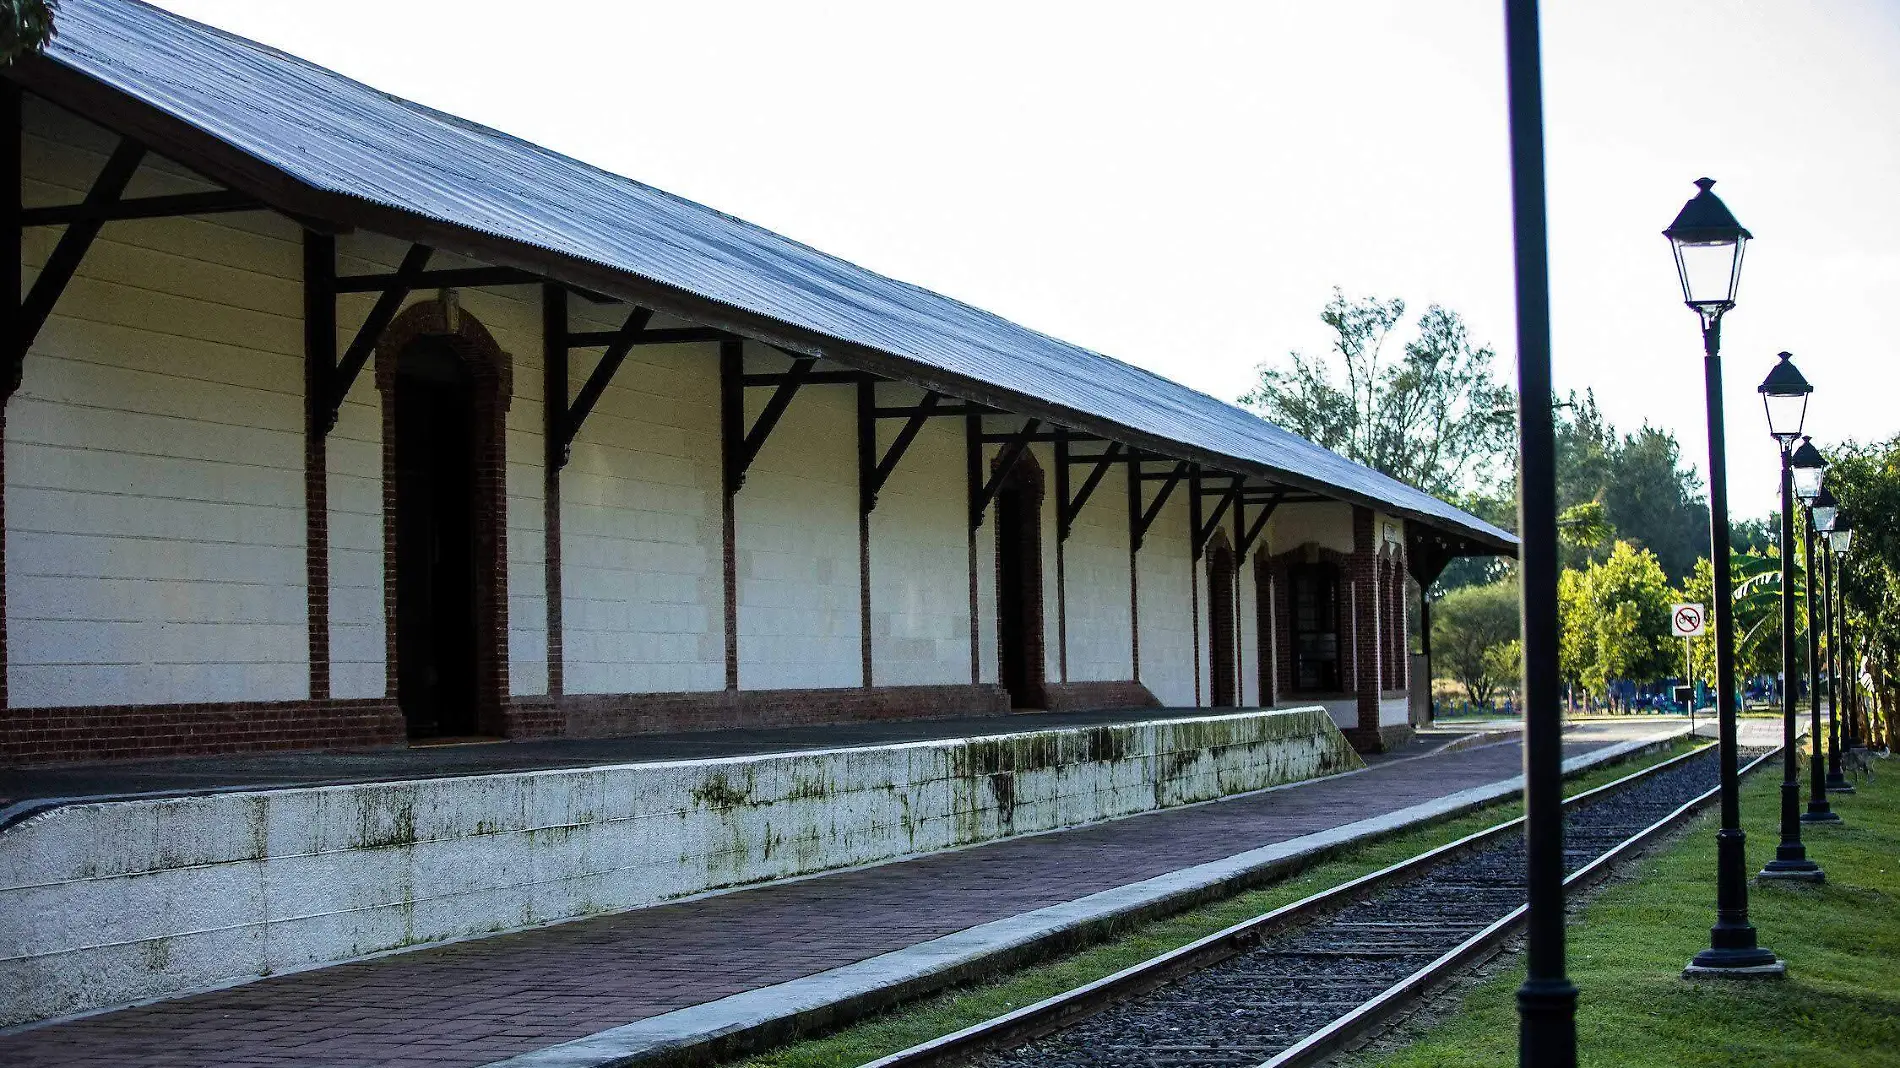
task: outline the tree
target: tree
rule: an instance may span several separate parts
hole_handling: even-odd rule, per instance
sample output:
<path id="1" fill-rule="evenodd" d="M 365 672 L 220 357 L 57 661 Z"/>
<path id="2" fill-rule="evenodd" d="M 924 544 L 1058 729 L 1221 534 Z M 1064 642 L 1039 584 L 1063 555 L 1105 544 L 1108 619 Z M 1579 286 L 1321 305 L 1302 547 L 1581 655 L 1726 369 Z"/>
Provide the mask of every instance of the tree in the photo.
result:
<path id="1" fill-rule="evenodd" d="M 1823 450 L 1832 462 L 1826 479 L 1846 515 L 1856 524 L 1853 548 L 1844 566 L 1836 567 L 1844 598 L 1851 669 L 1872 681 L 1880 740 L 1891 746 L 1900 743 L 1894 713 L 1900 697 L 1900 607 L 1900 436 L 1889 440 L 1864 444 L 1851 441 Z"/>
<path id="2" fill-rule="evenodd" d="M 58 0 L 0 0 L 0 65 L 11 65 L 24 55 L 42 50 L 54 35 L 54 11 Z"/>
<path id="3" fill-rule="evenodd" d="M 1494 484 L 1512 449 L 1511 392 L 1495 380 L 1492 348 L 1473 343 L 1459 314 L 1433 304 L 1417 319 L 1415 336 L 1403 346 L 1400 358 L 1388 361 L 1384 351 L 1389 337 L 1405 318 L 1405 302 L 1367 297 L 1349 301 L 1337 287 L 1320 317 L 1334 334 L 1330 358 L 1311 358 L 1293 351 L 1284 369 L 1260 365 L 1258 386 L 1240 401 L 1275 423 L 1341 455 L 1431 493 L 1447 497 Z M 1343 379 L 1334 377 L 1334 364 L 1343 371 Z"/>
<path id="4" fill-rule="evenodd" d="M 1514 682 L 1520 676 L 1519 660 L 1507 646 L 1515 646 L 1520 632 L 1519 594 L 1517 584 L 1509 581 L 1457 589 L 1434 602 L 1432 644 L 1434 662 L 1450 677 L 1462 685 L 1473 703 L 1489 706 L 1499 686 Z"/>
<path id="5" fill-rule="evenodd" d="M 1645 682 L 1671 675 L 1674 658 L 1670 638 L 1669 609 L 1672 593 L 1655 555 L 1619 539 L 1606 560 L 1579 571 L 1570 568 L 1559 575 L 1560 673 L 1590 692 L 1607 699 L 1611 683 L 1618 680 Z"/>

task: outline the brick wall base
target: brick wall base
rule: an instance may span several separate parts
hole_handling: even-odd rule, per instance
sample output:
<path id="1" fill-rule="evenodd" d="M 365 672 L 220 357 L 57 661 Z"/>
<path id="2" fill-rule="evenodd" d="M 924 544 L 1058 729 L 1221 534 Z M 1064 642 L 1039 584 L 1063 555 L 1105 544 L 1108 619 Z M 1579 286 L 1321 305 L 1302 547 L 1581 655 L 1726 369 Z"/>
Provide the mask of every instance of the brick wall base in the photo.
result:
<path id="1" fill-rule="evenodd" d="M 594 738 L 660 732 L 819 725 L 827 723 L 926 719 L 1007 714 L 1011 710 L 1007 692 L 998 685 L 901 686 L 597 695 L 571 694 L 554 697 L 516 697 L 505 710 L 504 719 L 509 738 L 557 737 Z"/>
<path id="2" fill-rule="evenodd" d="M 1054 712 L 1160 707 L 1161 703 L 1142 682 L 1130 680 L 1112 680 L 1057 683 L 1044 683 L 1045 709 Z"/>
<path id="3" fill-rule="evenodd" d="M 396 704 L 381 699 L 21 708 L 0 712 L 0 765 L 11 765 L 289 750 L 360 749 L 403 744 L 406 736 L 404 720 Z"/>

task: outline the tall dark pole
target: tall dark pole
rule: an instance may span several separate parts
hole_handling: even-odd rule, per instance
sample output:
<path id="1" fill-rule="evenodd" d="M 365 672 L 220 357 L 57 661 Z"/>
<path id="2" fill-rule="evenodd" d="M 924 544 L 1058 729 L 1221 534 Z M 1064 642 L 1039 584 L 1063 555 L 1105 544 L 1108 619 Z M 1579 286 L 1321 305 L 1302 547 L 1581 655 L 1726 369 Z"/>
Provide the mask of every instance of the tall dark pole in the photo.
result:
<path id="1" fill-rule="evenodd" d="M 1827 653 L 1825 663 L 1829 711 L 1828 750 L 1828 771 L 1824 789 L 1836 793 L 1855 793 L 1855 788 L 1844 779 L 1842 767 L 1841 703 L 1839 682 L 1840 645 L 1836 637 L 1835 622 L 1838 615 L 1834 588 L 1835 582 L 1832 550 L 1824 548 L 1822 552 L 1823 576 L 1822 590 L 1823 626 L 1827 641 Z"/>
<path id="2" fill-rule="evenodd" d="M 1786 968 L 1773 953 L 1757 944 L 1757 934 L 1748 917 L 1748 890 L 1744 833 L 1740 825 L 1736 690 L 1735 686 L 1730 539 L 1726 485 L 1726 468 L 1719 316 L 1708 317 L 1703 330 L 1705 349 L 1705 389 L 1710 449 L 1709 480 L 1713 606 L 1719 738 L 1721 827 L 1718 832 L 1717 921 L 1711 930 L 1710 947 L 1697 954 L 1685 970 L 1685 977 L 1708 975 L 1736 976 L 1781 975 Z"/>
<path id="3" fill-rule="evenodd" d="M 1801 837 L 1799 765 L 1797 751 L 1795 647 L 1793 482 L 1790 458 L 1792 441 L 1784 441 L 1781 450 L 1780 488 L 1781 492 L 1780 545 L 1782 680 L 1781 691 L 1784 745 L 1784 772 L 1780 800 L 1780 838 L 1775 857 L 1759 874 L 1758 878 L 1818 882 L 1825 880 L 1821 866 L 1807 857 Z"/>
<path id="4" fill-rule="evenodd" d="M 1861 746 L 1859 727 L 1853 712 L 1853 696 L 1857 681 L 1857 672 L 1854 668 L 1847 639 L 1846 610 L 1846 577 L 1847 557 L 1845 553 L 1834 553 L 1838 560 L 1835 579 L 1836 617 L 1836 628 L 1839 638 L 1840 655 L 1838 659 L 1839 697 L 1842 719 L 1842 753 Z"/>
<path id="5" fill-rule="evenodd" d="M 1518 400 L 1520 581 L 1525 708 L 1524 755 L 1528 899 L 1527 978 L 1517 991 L 1520 1026 L 1519 1064 L 1525 1068 L 1573 1068 L 1577 1063 L 1575 1015 L 1578 993 L 1566 974 L 1560 694 L 1557 603 L 1558 569 L 1544 160 L 1538 6 L 1535 0 L 1505 0 L 1514 227 Z"/>
<path id="6" fill-rule="evenodd" d="M 1807 811 L 1802 818 L 1809 823 L 1841 823 L 1841 817 L 1832 811 L 1826 796 L 1826 749 L 1821 716 L 1821 673 L 1816 605 L 1822 590 L 1821 574 L 1816 555 L 1812 510 L 1804 508 L 1803 518 L 1806 577 L 1804 581 L 1808 636 L 1808 676 L 1810 711 L 1810 791 Z"/>

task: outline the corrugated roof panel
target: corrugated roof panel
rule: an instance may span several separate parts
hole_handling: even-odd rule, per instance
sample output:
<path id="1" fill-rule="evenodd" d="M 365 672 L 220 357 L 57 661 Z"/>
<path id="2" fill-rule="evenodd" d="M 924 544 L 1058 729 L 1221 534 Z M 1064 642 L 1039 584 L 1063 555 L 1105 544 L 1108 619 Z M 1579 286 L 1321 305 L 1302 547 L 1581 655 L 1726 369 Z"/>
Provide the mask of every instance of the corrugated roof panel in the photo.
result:
<path id="1" fill-rule="evenodd" d="M 1513 544 L 1513 536 L 1440 500 L 1325 450 L 1246 411 L 1146 371 L 1044 335 L 947 297 L 875 273 L 730 216 L 504 134 L 381 92 L 311 63 L 133 0 L 63 0 L 49 58 L 155 107 L 320 190 L 354 197 L 603 265 L 782 322 L 1096 416 L 1197 450 L 1290 471 L 1493 543 Z"/>

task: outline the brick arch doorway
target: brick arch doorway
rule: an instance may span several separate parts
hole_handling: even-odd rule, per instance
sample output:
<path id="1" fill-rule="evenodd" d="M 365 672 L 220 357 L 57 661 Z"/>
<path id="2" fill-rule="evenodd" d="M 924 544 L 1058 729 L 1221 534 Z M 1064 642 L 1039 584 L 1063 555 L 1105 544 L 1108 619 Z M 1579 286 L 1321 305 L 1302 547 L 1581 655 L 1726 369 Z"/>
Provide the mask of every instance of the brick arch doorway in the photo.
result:
<path id="1" fill-rule="evenodd" d="M 1044 474 L 1032 453 L 1024 452 L 1011 468 L 998 491 L 995 502 L 997 568 L 996 577 L 1000 682 L 1009 694 L 1012 709 L 1038 709 L 1046 707 L 1041 510 L 1044 494 Z"/>
<path id="2" fill-rule="evenodd" d="M 511 395 L 511 361 L 477 320 L 451 306 L 432 301 L 413 304 L 393 321 L 378 345 L 376 375 L 383 415 L 385 637 L 388 693 L 401 708 L 411 739 L 502 735 L 506 669 L 505 508 L 503 497 L 503 420 Z"/>
<path id="3" fill-rule="evenodd" d="M 1215 707 L 1235 707 L 1239 706 L 1237 651 L 1236 559 L 1225 532 L 1217 530 L 1210 541 L 1207 553 L 1208 567 L 1211 703 Z"/>

